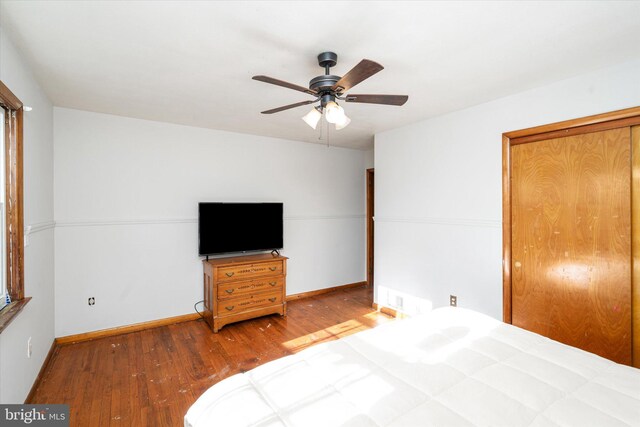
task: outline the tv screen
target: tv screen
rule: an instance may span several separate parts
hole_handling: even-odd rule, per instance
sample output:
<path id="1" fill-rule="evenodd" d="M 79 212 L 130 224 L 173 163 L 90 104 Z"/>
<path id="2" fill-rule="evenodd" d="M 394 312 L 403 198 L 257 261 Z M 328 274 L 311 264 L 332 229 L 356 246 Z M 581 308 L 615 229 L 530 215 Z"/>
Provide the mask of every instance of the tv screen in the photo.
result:
<path id="1" fill-rule="evenodd" d="M 199 207 L 199 255 L 207 255 L 236 252 L 263 251 L 267 250 L 282 249 L 283 245 L 283 203 L 220 203 L 200 202 Z"/>

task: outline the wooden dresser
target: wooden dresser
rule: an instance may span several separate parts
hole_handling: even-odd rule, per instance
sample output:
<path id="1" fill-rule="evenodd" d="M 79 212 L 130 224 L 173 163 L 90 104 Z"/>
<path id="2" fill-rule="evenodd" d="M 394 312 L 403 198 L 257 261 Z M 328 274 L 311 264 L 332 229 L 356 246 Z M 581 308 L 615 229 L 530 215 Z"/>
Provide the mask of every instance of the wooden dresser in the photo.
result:
<path id="1" fill-rule="evenodd" d="M 286 257 L 278 255 L 266 254 L 253 255 L 212 259 L 203 261 L 204 267 L 204 317 L 215 334 L 224 326 L 231 323 L 276 313 L 286 317 Z"/>

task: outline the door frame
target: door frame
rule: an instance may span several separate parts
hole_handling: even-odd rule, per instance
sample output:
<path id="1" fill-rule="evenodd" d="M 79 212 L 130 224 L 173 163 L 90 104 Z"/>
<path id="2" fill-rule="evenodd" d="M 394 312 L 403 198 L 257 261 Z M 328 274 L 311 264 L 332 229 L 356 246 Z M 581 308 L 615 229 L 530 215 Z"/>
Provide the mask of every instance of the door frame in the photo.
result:
<path id="1" fill-rule="evenodd" d="M 511 220 L 512 216 L 511 207 L 511 148 L 515 145 L 556 138 L 595 132 L 624 127 L 631 127 L 640 125 L 640 106 L 621 110 L 514 131 L 503 133 L 502 138 L 502 170 L 503 228 L 503 317 L 504 323 L 512 323 L 512 284 L 511 265 L 512 261 L 511 238 L 512 233 Z M 632 234 L 631 238 L 632 288 L 631 294 L 632 318 L 632 345 L 633 365 L 640 368 L 640 128 L 632 129 L 632 136 L 631 195 L 632 199 L 631 226 Z"/>

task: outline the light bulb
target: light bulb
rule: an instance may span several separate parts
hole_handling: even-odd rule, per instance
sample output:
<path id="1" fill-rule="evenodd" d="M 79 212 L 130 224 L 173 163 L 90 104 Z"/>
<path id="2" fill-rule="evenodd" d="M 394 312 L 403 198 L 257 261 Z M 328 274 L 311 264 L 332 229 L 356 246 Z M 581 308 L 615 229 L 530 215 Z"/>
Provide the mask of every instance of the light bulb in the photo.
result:
<path id="1" fill-rule="evenodd" d="M 319 121 L 322 116 L 322 114 L 314 107 L 311 111 L 301 118 L 308 124 L 308 125 L 314 129 L 316 129 L 317 125 Z"/>
<path id="2" fill-rule="evenodd" d="M 335 123 L 335 128 L 336 130 L 340 130 L 348 126 L 351 121 L 346 115 L 343 115 L 343 120 L 340 121 Z"/>
<path id="3" fill-rule="evenodd" d="M 334 124 L 344 121 L 345 114 L 343 108 L 336 103 L 332 101 L 326 104 L 325 109 L 325 113 L 327 122 Z"/>

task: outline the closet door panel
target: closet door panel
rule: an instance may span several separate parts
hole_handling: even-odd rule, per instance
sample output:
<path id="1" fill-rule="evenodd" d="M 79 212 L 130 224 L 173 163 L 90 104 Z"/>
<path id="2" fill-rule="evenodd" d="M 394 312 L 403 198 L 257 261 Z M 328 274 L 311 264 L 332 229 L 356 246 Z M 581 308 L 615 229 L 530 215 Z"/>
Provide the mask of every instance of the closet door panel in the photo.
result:
<path id="1" fill-rule="evenodd" d="M 620 363 L 631 364 L 631 174 L 630 127 L 516 145 L 511 148 L 512 292 L 512 324 L 603 356 Z"/>
<path id="2" fill-rule="evenodd" d="M 640 368 L 640 126 L 635 126 L 631 128 L 632 144 L 632 257 L 633 261 L 632 286 L 632 318 L 633 348 L 632 352 L 633 358 L 633 366 Z"/>

